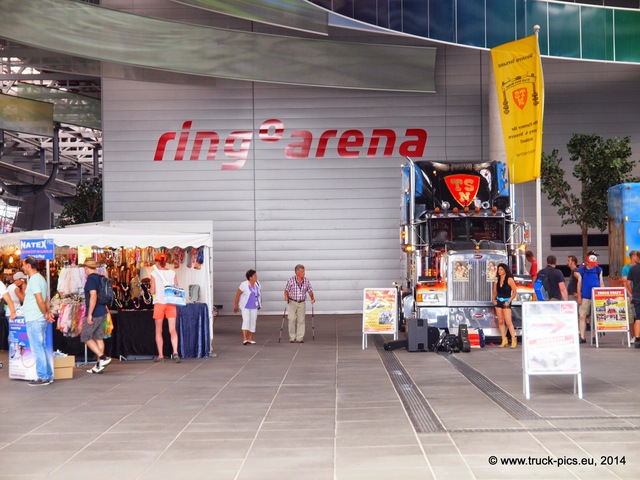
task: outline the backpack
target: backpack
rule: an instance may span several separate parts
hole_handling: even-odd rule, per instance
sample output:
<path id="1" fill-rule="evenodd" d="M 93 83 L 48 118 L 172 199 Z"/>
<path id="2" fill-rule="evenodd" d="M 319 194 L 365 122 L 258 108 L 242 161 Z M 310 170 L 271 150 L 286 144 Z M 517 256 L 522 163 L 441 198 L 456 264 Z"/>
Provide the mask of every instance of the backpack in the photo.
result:
<path id="1" fill-rule="evenodd" d="M 534 283 L 534 291 L 536 295 L 538 301 L 548 301 L 550 297 L 549 298 L 550 287 L 548 275 L 539 271 L 537 275 L 536 281 Z"/>
<path id="2" fill-rule="evenodd" d="M 110 306 L 114 299 L 114 296 L 112 282 L 106 277 L 102 275 L 99 275 L 99 285 L 97 293 L 97 303 L 108 306 Z"/>

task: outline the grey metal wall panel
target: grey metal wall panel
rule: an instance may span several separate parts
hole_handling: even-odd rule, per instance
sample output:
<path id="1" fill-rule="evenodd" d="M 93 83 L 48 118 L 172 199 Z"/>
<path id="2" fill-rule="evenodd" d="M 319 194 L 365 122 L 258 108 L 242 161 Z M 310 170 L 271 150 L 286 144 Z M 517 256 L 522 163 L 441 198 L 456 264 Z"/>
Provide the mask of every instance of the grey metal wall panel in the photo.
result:
<path id="1" fill-rule="evenodd" d="M 284 152 L 294 129 L 308 130 L 314 136 L 314 148 L 321 133 L 331 130 L 358 129 L 368 138 L 373 128 L 393 128 L 401 138 L 407 128 L 424 128 L 429 134 L 424 158 L 436 161 L 488 159 L 488 116 L 487 53 L 444 46 L 438 56 L 438 95 L 375 93 L 217 81 L 215 87 L 155 84 L 110 80 L 104 80 L 105 164 L 105 213 L 108 219 L 204 218 L 214 220 L 214 268 L 215 302 L 224 305 L 223 313 L 230 313 L 233 297 L 248 268 L 257 268 L 264 291 L 265 313 L 283 313 L 282 290 L 296 263 L 304 263 L 317 294 L 316 312 L 360 311 L 363 287 L 387 287 L 400 276 L 400 256 L 398 236 L 399 194 L 399 166 L 404 160 L 395 148 L 392 157 L 346 158 L 337 155 L 335 138 L 329 141 L 324 158 L 287 158 Z M 604 89 L 606 77 L 599 74 L 601 66 L 544 60 L 547 88 L 544 152 L 557 148 L 564 153 L 572 132 L 597 132 L 605 136 L 631 135 L 633 152 L 640 151 L 639 95 L 632 80 L 640 77 L 637 68 L 613 67 L 626 80 L 614 89 Z M 214 130 L 225 136 L 234 128 L 253 132 L 246 162 L 240 170 L 220 170 L 225 158 L 174 161 L 171 155 L 158 163 L 151 160 L 161 133 L 180 130 L 183 121 L 193 119 L 194 129 Z M 535 193 L 531 184 L 516 186 L 518 210 L 524 219 L 535 222 Z M 554 211 L 543 198 L 545 238 L 542 251 L 548 254 L 548 233 L 577 233 L 577 226 L 562 227 Z M 259 139 L 259 126 L 270 117 L 283 121 L 284 136 L 272 144 Z M 575 65 L 586 85 L 577 86 L 570 70 Z"/>

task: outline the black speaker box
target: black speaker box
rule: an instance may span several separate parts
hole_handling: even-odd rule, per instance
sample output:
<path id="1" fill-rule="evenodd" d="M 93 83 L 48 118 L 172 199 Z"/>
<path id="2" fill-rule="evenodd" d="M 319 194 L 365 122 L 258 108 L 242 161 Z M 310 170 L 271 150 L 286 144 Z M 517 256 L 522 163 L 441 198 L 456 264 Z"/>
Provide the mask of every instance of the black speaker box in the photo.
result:
<path id="1" fill-rule="evenodd" d="M 428 338 L 427 342 L 429 351 L 435 351 L 437 345 L 440 339 L 441 333 L 439 328 L 431 326 L 432 327 L 428 327 Z"/>
<path id="2" fill-rule="evenodd" d="M 427 323 L 424 319 L 416 318 L 407 318 L 407 350 L 411 352 L 422 351 L 428 351 L 428 346 Z"/>
<path id="3" fill-rule="evenodd" d="M 384 343 L 384 349 L 388 351 L 407 347 L 407 340 L 395 340 L 393 341 L 389 341 Z"/>
<path id="4" fill-rule="evenodd" d="M 458 328 L 458 338 L 459 348 L 461 352 L 470 352 L 471 350 L 470 342 L 468 336 L 468 329 L 466 324 L 460 324 Z"/>

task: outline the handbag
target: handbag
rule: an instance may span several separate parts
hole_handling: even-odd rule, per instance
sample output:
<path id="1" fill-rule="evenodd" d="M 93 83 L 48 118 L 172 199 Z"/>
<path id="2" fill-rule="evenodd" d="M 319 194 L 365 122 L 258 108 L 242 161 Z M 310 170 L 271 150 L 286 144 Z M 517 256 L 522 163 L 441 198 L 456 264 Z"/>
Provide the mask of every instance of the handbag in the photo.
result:
<path id="1" fill-rule="evenodd" d="M 165 304 L 170 304 L 184 306 L 186 305 L 186 294 L 185 290 L 175 285 L 165 285 L 164 290 Z"/>

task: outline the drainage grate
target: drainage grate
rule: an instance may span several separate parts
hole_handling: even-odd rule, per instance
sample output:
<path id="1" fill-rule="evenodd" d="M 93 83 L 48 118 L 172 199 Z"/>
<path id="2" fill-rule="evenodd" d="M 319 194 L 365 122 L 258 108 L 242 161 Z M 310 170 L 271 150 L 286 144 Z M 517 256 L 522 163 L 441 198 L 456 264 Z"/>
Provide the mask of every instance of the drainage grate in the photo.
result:
<path id="1" fill-rule="evenodd" d="M 543 418 L 535 412 L 502 389 L 488 378 L 458 358 L 454 355 L 440 355 L 445 359 L 460 373 L 481 391 L 516 420 L 539 420 Z"/>
<path id="2" fill-rule="evenodd" d="M 380 335 L 374 335 L 374 342 L 379 352 L 385 367 L 410 419 L 417 433 L 428 433 L 443 432 L 446 430 L 435 413 L 408 374 L 394 353 L 390 351 L 384 350 L 384 342 Z"/>

